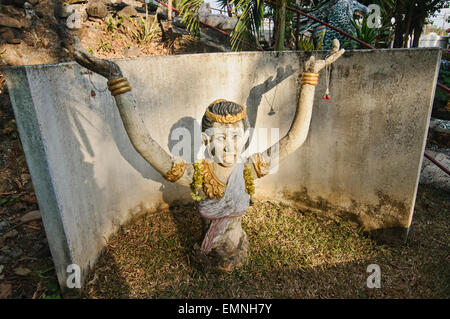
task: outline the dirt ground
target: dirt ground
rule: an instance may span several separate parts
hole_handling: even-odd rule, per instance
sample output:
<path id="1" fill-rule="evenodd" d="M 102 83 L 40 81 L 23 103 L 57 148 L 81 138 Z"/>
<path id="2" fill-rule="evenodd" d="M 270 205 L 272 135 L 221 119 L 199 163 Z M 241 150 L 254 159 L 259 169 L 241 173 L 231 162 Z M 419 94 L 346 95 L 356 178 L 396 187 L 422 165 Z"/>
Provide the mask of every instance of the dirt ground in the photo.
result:
<path id="1" fill-rule="evenodd" d="M 450 194 L 421 185 L 418 192 L 415 212 L 408 243 L 400 246 L 379 245 L 359 231 L 346 223 L 326 220 L 308 211 L 300 211 L 271 202 L 255 203 L 244 217 L 244 227 L 248 234 L 251 247 L 250 258 L 246 266 L 229 274 L 205 273 L 191 261 L 191 250 L 200 239 L 200 222 L 192 207 L 175 207 L 130 221 L 120 232 L 111 239 L 90 276 L 88 285 L 82 296 L 86 298 L 108 298 L 113 297 L 136 298 L 168 297 L 189 298 L 219 297 L 242 298 L 260 297 L 269 298 L 335 298 L 339 297 L 362 298 L 450 298 L 449 229 Z M 21 146 L 4 79 L 0 72 L 0 298 L 61 298 L 52 261 L 25 157 Z M 180 36 L 175 42 L 173 51 L 161 42 L 161 33 L 155 32 L 151 41 L 143 42 L 131 35 L 135 24 L 125 22 L 108 29 L 108 23 L 100 19 L 88 19 L 81 30 L 75 32 L 85 49 L 102 58 L 175 54 L 216 51 L 188 35 Z M 39 19 L 22 29 L 20 44 L 0 44 L 0 65 L 50 63 L 70 60 L 70 54 L 64 50 L 57 20 L 53 15 L 54 0 L 41 0 L 38 7 L 40 11 Z M 382 289 L 366 289 L 365 282 L 367 276 L 366 269 L 369 264 L 379 264 L 382 272 Z M 9 8 L 12 17 L 23 17 L 23 12 Z"/>

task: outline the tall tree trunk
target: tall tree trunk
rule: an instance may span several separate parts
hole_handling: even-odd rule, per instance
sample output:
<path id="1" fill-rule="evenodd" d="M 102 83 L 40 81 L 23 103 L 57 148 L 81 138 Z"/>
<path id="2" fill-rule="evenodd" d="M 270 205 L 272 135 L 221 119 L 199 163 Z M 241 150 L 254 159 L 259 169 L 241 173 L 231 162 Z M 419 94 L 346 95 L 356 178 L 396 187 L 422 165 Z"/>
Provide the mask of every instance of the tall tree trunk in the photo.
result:
<path id="1" fill-rule="evenodd" d="M 423 25 L 416 25 L 414 28 L 414 37 L 412 45 L 412 47 L 418 47 L 419 45 L 419 41 L 422 31 Z"/>
<path id="2" fill-rule="evenodd" d="M 168 0 L 168 24 L 169 24 L 168 28 L 171 29 L 172 29 L 172 10 L 173 12 L 172 7 L 172 0 Z"/>
<path id="3" fill-rule="evenodd" d="M 412 28 L 411 28 L 413 20 L 413 15 L 416 1 L 414 1 L 410 0 L 410 4 L 408 10 L 406 14 L 406 24 L 404 37 L 403 42 L 403 47 L 407 48 L 410 40 L 410 36 L 412 33 Z"/>
<path id="4" fill-rule="evenodd" d="M 227 12 L 229 17 L 232 17 L 232 7 L 230 3 L 230 0 L 227 0 Z"/>
<path id="5" fill-rule="evenodd" d="M 393 48 L 402 48 L 403 44 L 403 36 L 405 32 L 405 26 L 406 28 L 405 22 L 403 17 L 405 5 L 405 0 L 400 0 L 396 2 L 395 15 L 394 14 L 395 20 L 395 36 Z"/>
<path id="6" fill-rule="evenodd" d="M 414 30 L 414 37 L 412 45 L 412 47 L 418 47 L 419 45 L 419 40 L 423 30 L 423 27 L 425 23 L 426 16 L 423 11 L 418 11 L 415 17 L 414 18 L 413 28 Z"/>
<path id="7" fill-rule="evenodd" d="M 277 17 L 276 31 L 275 40 L 275 50 L 277 51 L 281 51 L 284 49 L 285 35 L 286 12 L 286 10 L 287 0 L 278 0 Z"/>

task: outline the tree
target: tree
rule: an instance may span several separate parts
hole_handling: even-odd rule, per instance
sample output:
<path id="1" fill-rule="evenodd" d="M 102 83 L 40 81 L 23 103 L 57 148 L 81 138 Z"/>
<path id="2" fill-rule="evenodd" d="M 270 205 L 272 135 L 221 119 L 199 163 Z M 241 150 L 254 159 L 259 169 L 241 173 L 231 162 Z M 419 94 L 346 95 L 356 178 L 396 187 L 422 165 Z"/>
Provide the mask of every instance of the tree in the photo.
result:
<path id="1" fill-rule="evenodd" d="M 275 50 L 278 51 L 282 51 L 284 48 L 285 37 L 286 21 L 286 10 L 287 0 L 278 0 L 278 7 L 276 10 L 276 17 L 275 22 L 276 26 L 275 43 Z"/>
<path id="2" fill-rule="evenodd" d="M 392 27 L 395 37 L 393 47 L 398 48 L 407 47 L 412 38 L 412 47 L 417 47 L 426 19 L 432 16 L 437 11 L 442 8 L 449 6 L 450 1 L 442 0 L 360 0 L 361 3 L 368 5 L 373 3 L 380 5 L 383 24 L 391 26 L 391 21 L 394 17 L 395 21 Z"/>
<path id="3" fill-rule="evenodd" d="M 237 49 L 241 48 L 243 43 L 248 42 L 252 43 L 259 47 L 259 43 L 262 26 L 263 26 L 265 5 L 263 0 L 218 0 L 222 7 L 223 8 L 227 8 L 229 14 L 237 16 L 238 21 L 234 29 L 231 34 L 231 45 L 233 49 Z M 204 0 L 181 0 L 179 7 L 180 11 L 183 13 L 183 22 L 187 24 L 189 31 L 198 35 L 199 33 L 199 12 Z"/>

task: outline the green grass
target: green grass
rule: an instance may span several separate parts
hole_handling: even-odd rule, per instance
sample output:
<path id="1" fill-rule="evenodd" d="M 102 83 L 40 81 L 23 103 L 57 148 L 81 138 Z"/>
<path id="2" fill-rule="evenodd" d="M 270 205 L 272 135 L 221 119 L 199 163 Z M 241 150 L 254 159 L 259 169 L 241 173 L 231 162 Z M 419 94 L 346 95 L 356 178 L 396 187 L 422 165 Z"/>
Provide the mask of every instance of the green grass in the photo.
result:
<path id="1" fill-rule="evenodd" d="M 370 298 L 449 297 L 448 242 L 445 237 L 439 240 L 440 244 L 429 242 L 431 236 L 442 236 L 448 234 L 448 223 L 445 213 L 446 206 L 440 208 L 430 221 L 417 210 L 414 228 L 407 245 L 397 246 L 378 245 L 359 230 L 347 222 L 331 220 L 309 212 L 302 212 L 290 207 L 271 202 L 256 202 L 243 217 L 243 227 L 248 234 L 250 249 L 249 259 L 245 266 L 230 273 L 216 272 L 205 272 L 192 261 L 194 245 L 201 243 L 201 221 L 193 206 L 175 207 L 168 211 L 155 213 L 136 218 L 123 227 L 116 235 L 112 237 L 90 276 L 84 296 L 88 298 Z M 381 289 L 366 288 L 367 268 L 371 263 L 380 265 L 382 274 Z"/>

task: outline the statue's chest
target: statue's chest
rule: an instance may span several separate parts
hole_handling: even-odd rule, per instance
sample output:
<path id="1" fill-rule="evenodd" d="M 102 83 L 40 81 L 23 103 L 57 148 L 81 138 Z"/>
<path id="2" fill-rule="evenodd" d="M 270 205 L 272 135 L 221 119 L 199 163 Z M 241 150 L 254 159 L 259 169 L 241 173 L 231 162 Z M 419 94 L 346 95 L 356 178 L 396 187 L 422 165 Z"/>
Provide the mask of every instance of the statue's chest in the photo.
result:
<path id="1" fill-rule="evenodd" d="M 211 199 L 214 198 L 218 199 L 222 198 L 225 192 L 226 184 L 219 180 L 215 174 L 211 166 L 212 165 L 207 164 L 205 166 L 204 164 L 203 177 L 203 191 L 206 196 Z"/>
<path id="2" fill-rule="evenodd" d="M 214 172 L 212 167 L 208 162 L 203 161 L 202 169 L 201 173 L 202 177 L 202 184 L 201 189 L 205 197 L 211 199 L 219 199 L 224 196 L 226 187 L 226 183 L 222 182 L 217 176 Z M 245 165 L 241 173 L 243 177 L 245 186 L 247 193 L 252 194 L 254 190 L 253 182 L 253 178 L 249 170 L 248 165 Z"/>

